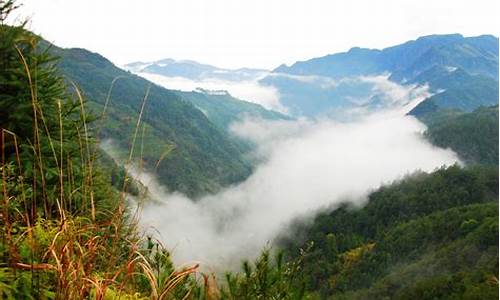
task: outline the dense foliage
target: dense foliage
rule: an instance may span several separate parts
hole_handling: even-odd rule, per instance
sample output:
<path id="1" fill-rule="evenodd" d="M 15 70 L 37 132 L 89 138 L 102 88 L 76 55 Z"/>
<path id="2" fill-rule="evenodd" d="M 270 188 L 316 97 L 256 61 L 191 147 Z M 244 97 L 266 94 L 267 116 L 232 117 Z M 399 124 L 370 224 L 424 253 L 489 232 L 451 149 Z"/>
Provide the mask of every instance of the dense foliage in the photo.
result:
<path id="1" fill-rule="evenodd" d="M 7 16 L 16 7 L 12 1 L 0 1 L 0 28 L 0 110 L 3 115 L 1 121 L 1 178 L 0 224 L 2 228 L 0 246 L 0 294 L 3 299 L 57 299 L 82 297 L 90 293 L 97 276 L 106 279 L 123 267 L 116 263 L 122 259 L 121 255 L 129 251 L 123 238 L 119 233 L 124 230 L 123 209 L 118 193 L 111 188 L 106 177 L 94 164 L 94 145 L 86 123 L 91 119 L 85 112 L 83 99 L 68 94 L 66 85 L 53 66 L 53 58 L 48 52 L 37 50 L 40 38 L 24 30 L 23 23 L 16 26 L 8 26 L 3 23 Z"/>
<path id="2" fill-rule="evenodd" d="M 452 148 L 466 164 L 489 164 L 498 165 L 499 125 L 498 104 L 497 106 L 485 108 L 480 108 L 471 113 L 464 113 L 457 111 L 450 111 L 442 110 L 426 115 L 422 119 L 428 126 L 426 133 L 427 138 L 435 145 L 444 148 Z"/>
<path id="3" fill-rule="evenodd" d="M 494 167 L 478 167 L 465 169 L 454 166 L 428 174 L 416 174 L 402 181 L 381 188 L 370 195 L 367 203 L 362 209 L 345 204 L 329 213 L 324 213 L 316 217 L 311 225 L 297 225 L 295 238 L 286 238 L 282 244 L 290 252 L 309 241 L 314 242 L 314 248 L 306 257 L 303 272 L 307 279 L 307 287 L 311 294 L 324 299 L 498 299 L 498 169 Z"/>

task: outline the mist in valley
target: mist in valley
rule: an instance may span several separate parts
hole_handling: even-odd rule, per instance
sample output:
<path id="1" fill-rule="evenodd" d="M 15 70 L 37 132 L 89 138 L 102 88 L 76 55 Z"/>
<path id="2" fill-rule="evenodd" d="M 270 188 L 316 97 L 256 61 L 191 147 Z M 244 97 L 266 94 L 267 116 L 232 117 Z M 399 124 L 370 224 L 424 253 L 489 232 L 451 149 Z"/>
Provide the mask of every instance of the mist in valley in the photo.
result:
<path id="1" fill-rule="evenodd" d="M 138 75 L 164 87 L 170 89 L 185 91 L 192 91 L 201 88 L 208 90 L 223 90 L 227 91 L 233 96 L 239 99 L 255 103 L 263 106 L 264 108 L 277 111 L 283 113 L 287 113 L 287 108 L 280 103 L 279 97 L 279 92 L 275 87 L 258 84 L 259 77 L 247 80 L 237 81 L 225 80 L 218 78 L 205 78 L 197 80 L 190 79 L 183 77 L 174 77 L 164 76 L 156 74 L 144 72 L 139 72 Z"/>
<path id="2" fill-rule="evenodd" d="M 422 134 L 426 127 L 413 117 L 405 115 L 409 110 L 429 95 L 426 87 L 403 86 L 373 77 L 371 81 L 377 83 L 372 90 L 391 104 L 382 109 L 370 111 L 362 107 L 346 109 L 344 113 L 357 115 L 349 121 L 340 122 L 330 118 L 310 119 L 302 118 L 286 121 L 275 121 L 247 118 L 231 126 L 232 133 L 251 141 L 257 145 L 252 154 L 259 157 L 260 164 L 249 178 L 243 182 L 226 188 L 218 193 L 194 200 L 178 193 L 171 193 L 161 186 L 153 175 L 130 168 L 131 173 L 148 188 L 151 199 L 140 211 L 141 225 L 145 231 L 158 237 L 171 252 L 175 263 L 181 265 L 198 262 L 205 268 L 212 270 L 239 269 L 242 259 L 251 259 L 257 256 L 264 247 L 272 247 L 274 239 L 279 235 L 290 234 L 288 228 L 292 221 L 310 218 L 320 210 L 332 209 L 344 201 L 362 206 L 371 191 L 419 170 L 428 171 L 458 162 L 457 156 L 450 150 L 437 148 L 426 141 Z M 108 143 L 107 151 L 113 153 Z"/>

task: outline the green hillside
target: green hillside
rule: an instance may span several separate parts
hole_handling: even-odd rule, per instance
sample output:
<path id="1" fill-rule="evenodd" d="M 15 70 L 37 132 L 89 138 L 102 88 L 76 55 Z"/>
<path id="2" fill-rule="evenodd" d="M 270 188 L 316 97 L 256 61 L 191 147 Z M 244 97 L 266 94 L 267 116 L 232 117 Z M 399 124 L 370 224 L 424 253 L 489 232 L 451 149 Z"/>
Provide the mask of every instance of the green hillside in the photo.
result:
<path id="1" fill-rule="evenodd" d="M 426 138 L 436 146 L 453 149 L 466 164 L 479 166 L 463 168 L 456 166 L 438 170 L 430 174 L 416 174 L 391 185 L 382 187 L 369 195 L 368 203 L 361 207 L 352 207 L 346 204 L 332 211 L 319 214 L 311 224 L 298 224 L 292 230 L 294 238 L 282 238 L 281 245 L 289 253 L 296 253 L 298 248 L 305 248 L 312 242 L 312 251 L 306 256 L 304 271 L 310 297 L 321 299 L 498 299 L 498 119 L 498 106 L 480 108 L 470 113 L 465 113 L 459 110 L 439 109 L 419 117 L 427 125 Z"/>
<path id="2" fill-rule="evenodd" d="M 309 207 L 304 212 L 310 218 L 296 220 L 272 245 L 276 248 L 263 250 L 254 261 L 242 261 L 240 272 L 215 272 L 203 261 L 174 266 L 170 252 L 145 229 L 140 219 L 147 187 L 128 179 L 125 168 L 115 163 L 112 156 L 127 159 L 129 152 L 136 163 L 142 164 L 172 191 L 179 191 L 195 198 L 246 178 L 251 172 L 251 165 L 243 158 L 248 147 L 228 132 L 231 123 L 248 116 L 270 119 L 288 118 L 224 94 L 170 91 L 118 68 L 102 56 L 83 49 L 63 49 L 50 44 L 24 28 L 28 22 L 5 22 L 18 5 L 15 0 L 0 0 L 0 299 L 88 300 L 223 300 L 412 299 L 487 300 L 499 298 L 499 247 L 498 90 L 490 89 L 498 79 L 498 39 L 490 36 L 467 38 L 457 35 L 423 37 L 399 47 L 381 50 L 353 49 L 348 53 L 323 58 L 339 69 L 333 70 L 316 59 L 311 65 L 322 72 L 355 74 L 378 71 L 388 65 L 402 77 L 417 76 L 416 82 L 428 82 L 436 95 L 453 95 L 445 99 L 435 98 L 422 102 L 423 113 L 415 115 L 428 126 L 425 137 L 436 146 L 452 148 L 466 164 L 442 167 L 428 173 L 419 171 L 367 192 L 366 199 L 350 199 L 346 193 L 344 203 L 312 213 Z M 210 236 L 212 220 L 218 225 L 213 232 L 240 229 L 233 238 L 250 239 L 261 231 L 242 230 L 238 223 L 225 222 L 225 218 L 247 218 L 246 211 L 259 212 L 277 203 L 265 203 L 269 188 L 265 183 L 257 206 L 251 198 L 240 197 L 246 206 L 196 205 L 204 215 L 192 223 L 189 216 L 158 221 L 180 222 L 180 228 L 206 226 Z M 308 61 L 290 67 L 300 74 L 311 72 Z M 114 155 L 103 151 L 106 140 L 115 142 Z M 182 239 L 199 238 L 181 230 Z M 308 180 L 309 188 L 316 190 L 314 179 Z M 328 174 L 318 165 L 318 176 Z M 129 195 L 136 196 L 138 205 L 130 201 Z M 293 141 L 284 145 L 291 147 L 301 146 Z M 259 218 L 255 227 L 266 228 Z"/>
<path id="3" fill-rule="evenodd" d="M 498 299 L 498 167 L 465 169 L 455 166 L 428 174 L 416 174 L 404 180 L 381 188 L 370 194 L 367 204 L 361 208 L 344 205 L 330 212 L 318 215 L 311 224 L 297 225 L 292 238 L 286 238 L 282 243 L 283 247 L 292 253 L 312 240 L 314 247 L 306 257 L 303 273 L 307 280 L 307 286 L 313 298 L 330 299 Z"/>
<path id="4" fill-rule="evenodd" d="M 68 80 L 75 83 L 82 91 L 94 113 L 100 114 L 103 110 L 108 93 L 111 89 L 106 115 L 98 122 L 101 139 L 109 138 L 118 143 L 124 154 L 130 150 L 135 127 L 147 90 L 149 92 L 144 104 L 143 123 L 136 141 L 135 155 L 136 159 L 142 159 L 148 169 L 156 172 L 160 181 L 172 190 L 179 191 L 191 196 L 196 196 L 209 192 L 214 192 L 222 186 L 243 180 L 251 171 L 250 165 L 242 159 L 242 149 L 238 144 L 231 140 L 227 133 L 216 126 L 199 110 L 189 102 L 183 100 L 174 92 L 153 84 L 142 78 L 118 68 L 102 56 L 83 49 L 64 49 L 51 45 L 50 51 L 61 58 L 56 66 Z"/>
<path id="5" fill-rule="evenodd" d="M 185 100 L 190 102 L 202 111 L 212 123 L 225 130 L 229 129 L 231 123 L 243 120 L 243 118 L 248 117 L 258 118 L 270 120 L 287 119 L 291 118 L 287 116 L 274 111 L 268 110 L 257 104 L 240 100 L 235 98 L 225 91 L 219 91 L 215 93 L 209 91 L 197 90 L 198 91 L 187 92 L 175 91 L 175 93 Z"/>
<path id="6" fill-rule="evenodd" d="M 427 138 L 435 145 L 444 148 L 452 148 L 466 164 L 489 164 L 498 165 L 499 125 L 498 105 L 493 107 L 480 108 L 471 113 L 462 113 L 458 111 L 452 111 L 450 112 L 445 110 L 430 114 L 422 119 L 428 125 L 428 129 L 426 133 Z"/>

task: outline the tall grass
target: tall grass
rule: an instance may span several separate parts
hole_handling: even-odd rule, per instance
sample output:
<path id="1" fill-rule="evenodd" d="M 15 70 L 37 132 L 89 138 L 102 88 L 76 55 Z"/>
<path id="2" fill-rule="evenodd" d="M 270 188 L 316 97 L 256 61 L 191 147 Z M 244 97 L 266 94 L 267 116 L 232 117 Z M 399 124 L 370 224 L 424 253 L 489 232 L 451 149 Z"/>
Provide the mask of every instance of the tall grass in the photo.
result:
<path id="1" fill-rule="evenodd" d="M 22 52 L 17 49 L 29 82 L 33 119 L 33 142 L 30 146 L 33 153 L 33 177 L 31 183 L 24 182 L 25 171 L 21 167 L 27 163 L 19 151 L 17 134 L 1 128 L 1 157 L 2 189 L 1 216 L 3 231 L 1 243 L 6 247 L 0 274 L 10 274 L 12 282 L 10 293 L 6 289 L 0 292 L 0 298 L 15 295 L 44 299 L 106 299 L 110 298 L 137 299 L 144 297 L 155 299 L 173 299 L 180 295 L 186 299 L 192 297 L 186 282 L 193 279 L 192 275 L 198 273 L 198 264 L 178 271 L 163 266 L 157 262 L 166 252 L 159 242 L 144 237 L 139 232 L 136 218 L 130 219 L 126 212 L 126 192 L 129 178 L 124 179 L 122 191 L 108 193 L 113 199 L 96 198 L 100 187 L 95 185 L 95 180 L 103 180 L 95 168 L 98 144 L 91 142 L 86 116 L 84 99 L 77 86 L 73 84 L 80 110 L 83 132 L 78 130 L 79 157 L 65 157 L 64 117 L 61 108 L 61 99 L 56 100 L 59 129 L 58 140 L 54 140 L 46 124 L 44 112 L 38 103 L 36 83 L 30 67 Z M 46 161 L 54 161 L 57 169 L 58 186 L 47 186 L 45 178 L 47 172 Z M 134 148 L 139 132 L 142 116 L 149 89 L 144 97 L 133 135 L 128 164 L 132 161 Z M 6 158 L 6 144 L 14 144 L 16 164 Z M 51 150 L 49 156 L 42 149 L 41 135 L 45 136 Z M 75 162 L 80 162 L 84 178 L 74 172 Z M 82 201 L 78 202 L 72 201 L 73 196 L 82 193 Z M 55 203 L 57 214 L 53 216 L 50 208 Z M 39 203 L 43 203 L 43 214 L 38 213 Z M 113 203 L 110 207 L 101 206 L 99 202 Z M 111 92 L 111 85 L 106 102 L 106 108 Z M 146 247 L 147 242 L 156 246 Z M 185 291 L 178 292 L 181 285 Z M 28 196 L 26 189 L 31 191 Z"/>

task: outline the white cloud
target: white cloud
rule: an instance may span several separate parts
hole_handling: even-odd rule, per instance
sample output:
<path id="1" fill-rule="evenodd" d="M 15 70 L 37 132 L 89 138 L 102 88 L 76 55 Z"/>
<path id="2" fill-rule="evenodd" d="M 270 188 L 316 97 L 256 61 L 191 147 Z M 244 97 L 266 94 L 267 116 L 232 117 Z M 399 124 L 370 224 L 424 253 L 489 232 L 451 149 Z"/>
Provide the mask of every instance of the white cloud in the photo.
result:
<path id="1" fill-rule="evenodd" d="M 389 80 L 389 73 L 384 75 L 372 76 L 363 76 L 359 77 L 360 81 L 372 83 L 374 84 L 372 90 L 376 94 L 381 94 L 384 100 L 389 103 L 390 107 L 394 107 L 401 106 L 407 109 L 407 105 L 412 105 L 411 109 L 424 99 L 429 97 L 432 95 L 429 91 L 429 86 L 426 84 L 418 87 L 416 84 L 410 85 L 401 85 Z"/>
<path id="2" fill-rule="evenodd" d="M 185 91 L 192 91 L 198 88 L 202 88 L 208 90 L 226 90 L 233 96 L 239 99 L 259 104 L 266 108 L 284 113 L 288 110 L 280 104 L 279 97 L 279 93 L 275 87 L 260 85 L 257 81 L 257 79 L 252 81 L 233 81 L 210 78 L 205 78 L 201 80 L 193 80 L 182 77 L 170 77 L 149 73 L 137 73 L 143 77 L 166 88 L 171 89 Z"/>
<path id="3" fill-rule="evenodd" d="M 438 167 L 456 162 L 457 158 L 453 152 L 433 147 L 422 138 L 424 126 L 412 117 L 402 115 L 398 112 L 391 111 L 371 115 L 359 121 L 350 123 L 339 123 L 329 120 L 315 122 L 303 121 L 265 121 L 248 120 L 233 127 L 235 132 L 258 143 L 260 152 L 267 158 L 245 182 L 228 188 L 215 195 L 209 195 L 195 202 L 179 194 L 155 193 L 154 198 L 163 204 L 144 207 L 142 218 L 143 226 L 152 226 L 158 230 L 163 241 L 172 251 L 174 261 L 179 264 L 198 261 L 205 267 L 215 269 L 232 267 L 237 269 L 241 259 L 254 257 L 279 234 L 286 232 L 287 225 L 295 218 L 309 216 L 320 209 L 333 206 L 346 200 L 361 204 L 369 192 L 384 183 L 388 183 L 416 170 L 431 171 Z"/>

